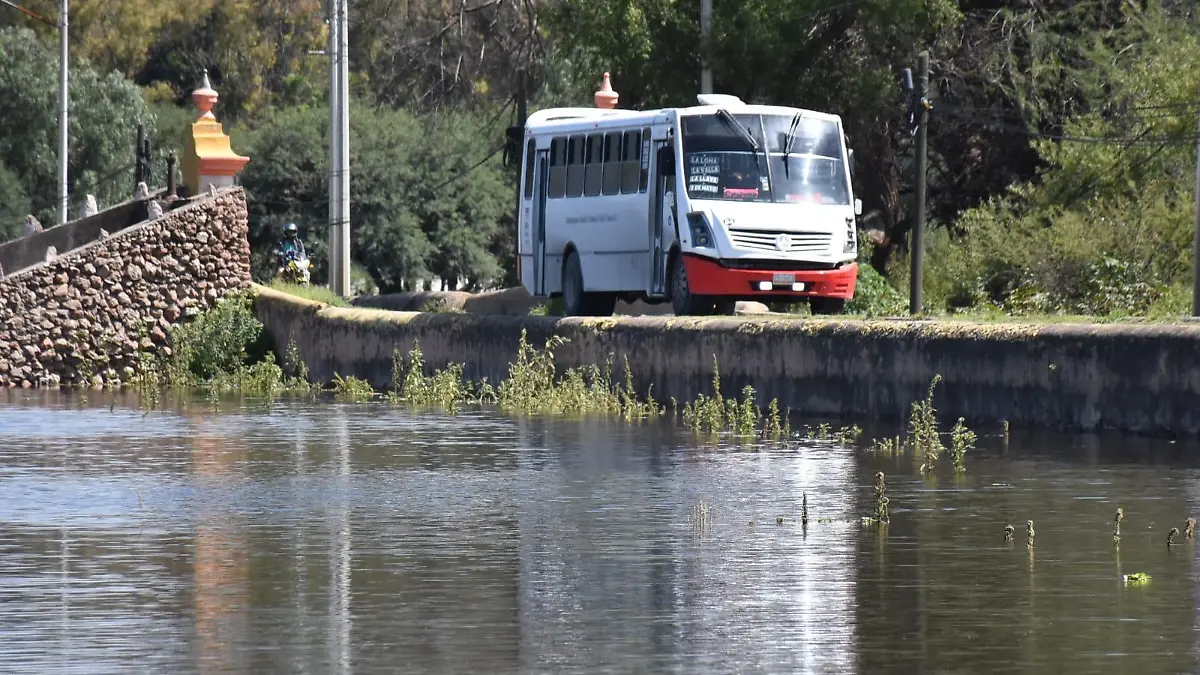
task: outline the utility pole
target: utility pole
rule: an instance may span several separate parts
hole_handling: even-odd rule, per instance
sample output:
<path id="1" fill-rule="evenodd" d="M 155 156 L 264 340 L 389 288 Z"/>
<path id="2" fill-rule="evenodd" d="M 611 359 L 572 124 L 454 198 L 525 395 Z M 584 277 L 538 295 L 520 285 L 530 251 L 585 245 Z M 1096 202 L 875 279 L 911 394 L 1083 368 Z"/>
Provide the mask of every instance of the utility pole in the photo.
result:
<path id="1" fill-rule="evenodd" d="M 701 53 L 702 68 L 701 77 L 701 94 L 713 94 L 711 63 L 711 24 L 712 0 L 700 0 Z"/>
<path id="2" fill-rule="evenodd" d="M 146 180 L 144 170 L 145 165 L 144 160 L 144 146 L 146 139 L 145 126 L 139 123 L 136 128 L 135 155 L 135 163 L 134 190 L 136 191 L 138 183 Z"/>
<path id="3" fill-rule="evenodd" d="M 1196 197 L 1196 218 L 1194 238 L 1194 266 L 1193 304 L 1192 317 L 1200 317 L 1200 124 L 1198 124 L 1195 197 Z"/>
<path id="4" fill-rule="evenodd" d="M 340 134 L 339 143 L 340 165 L 338 230 L 338 269 L 337 285 L 333 290 L 343 297 L 350 296 L 350 173 L 349 106 L 350 95 L 348 76 L 348 34 L 347 11 L 348 0 L 338 0 L 339 76 L 339 118 Z"/>
<path id="5" fill-rule="evenodd" d="M 527 152 L 524 146 L 525 130 L 528 114 L 526 71 L 523 67 L 518 73 L 517 112 L 517 126 L 516 142 L 512 145 L 515 155 L 512 159 L 513 164 L 516 168 L 516 196 L 513 226 L 515 234 L 513 245 L 515 282 L 520 286 L 520 222 L 522 195 L 522 159 Z M 536 177 L 532 169 L 525 171 L 533 181 Z M 534 157 L 526 157 L 527 161 L 534 162 Z"/>
<path id="6" fill-rule="evenodd" d="M 329 96 L 329 106 L 330 120 L 329 141 L 330 153 L 329 157 L 328 214 L 328 246 L 329 285 L 331 290 L 337 291 L 339 276 L 337 267 L 340 257 L 336 254 L 340 250 L 338 239 L 340 234 L 339 221 L 341 199 L 339 186 L 340 154 L 340 113 L 339 94 L 340 68 L 337 57 L 339 45 L 337 11 L 339 0 L 329 0 L 328 5 L 329 44 L 328 48 L 330 81 Z"/>
<path id="7" fill-rule="evenodd" d="M 60 0 L 59 18 L 60 38 L 59 106 L 58 191 L 58 221 L 60 225 L 68 222 L 68 115 L 69 97 L 68 92 L 68 0 Z"/>
<path id="8" fill-rule="evenodd" d="M 918 78 L 916 90 L 912 94 L 911 103 L 913 120 L 916 124 L 916 197 L 915 216 L 911 240 L 910 289 L 910 314 L 917 315 L 921 313 L 923 306 L 922 282 L 923 278 L 924 232 L 926 215 L 927 139 L 929 112 L 928 88 L 929 84 L 929 52 L 923 51 L 918 56 Z M 906 73 L 906 84 L 911 90 L 911 75 Z"/>

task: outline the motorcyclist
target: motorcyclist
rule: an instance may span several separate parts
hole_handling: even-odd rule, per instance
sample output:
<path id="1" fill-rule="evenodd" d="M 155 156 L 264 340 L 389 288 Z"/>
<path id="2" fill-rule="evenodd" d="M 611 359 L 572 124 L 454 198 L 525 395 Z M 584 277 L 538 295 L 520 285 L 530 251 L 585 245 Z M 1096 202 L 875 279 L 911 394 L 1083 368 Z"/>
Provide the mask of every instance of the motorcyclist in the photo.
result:
<path id="1" fill-rule="evenodd" d="M 283 228 L 284 236 L 277 249 L 276 253 L 283 264 L 293 259 L 298 260 L 303 260 L 307 258 L 302 240 L 298 236 L 298 229 L 295 223 L 289 222 Z"/>

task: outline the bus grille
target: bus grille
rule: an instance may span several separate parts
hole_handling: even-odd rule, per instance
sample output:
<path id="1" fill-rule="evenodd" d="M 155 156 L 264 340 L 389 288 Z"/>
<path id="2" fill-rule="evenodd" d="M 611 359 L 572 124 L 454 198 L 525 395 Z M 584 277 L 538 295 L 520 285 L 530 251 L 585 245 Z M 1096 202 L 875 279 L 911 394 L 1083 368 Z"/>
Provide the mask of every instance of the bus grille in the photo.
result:
<path id="1" fill-rule="evenodd" d="M 825 233 L 770 231 L 735 229 L 729 231 L 733 245 L 742 249 L 782 253 L 819 252 L 827 251 L 831 244 L 832 235 Z"/>
<path id="2" fill-rule="evenodd" d="M 806 271 L 817 271 L 832 270 L 840 267 L 842 263 L 827 263 L 803 261 L 774 259 L 749 259 L 740 258 L 736 259 L 720 259 L 719 264 L 728 269 L 753 270 Z"/>

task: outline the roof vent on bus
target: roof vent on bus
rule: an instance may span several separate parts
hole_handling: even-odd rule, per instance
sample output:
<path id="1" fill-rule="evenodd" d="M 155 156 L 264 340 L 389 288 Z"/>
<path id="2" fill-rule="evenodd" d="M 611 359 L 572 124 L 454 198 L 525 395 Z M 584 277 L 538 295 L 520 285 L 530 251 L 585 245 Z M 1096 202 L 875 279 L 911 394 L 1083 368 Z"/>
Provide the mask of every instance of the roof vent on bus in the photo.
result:
<path id="1" fill-rule="evenodd" d="M 612 89 L 610 79 L 610 73 L 604 72 L 602 83 L 600 90 L 596 91 L 594 95 L 595 104 L 598 108 L 607 109 L 615 109 L 620 95 Z"/>
<path id="2" fill-rule="evenodd" d="M 701 94 L 696 97 L 701 105 L 706 105 L 726 107 L 744 105 L 744 102 L 736 96 L 724 94 Z"/>

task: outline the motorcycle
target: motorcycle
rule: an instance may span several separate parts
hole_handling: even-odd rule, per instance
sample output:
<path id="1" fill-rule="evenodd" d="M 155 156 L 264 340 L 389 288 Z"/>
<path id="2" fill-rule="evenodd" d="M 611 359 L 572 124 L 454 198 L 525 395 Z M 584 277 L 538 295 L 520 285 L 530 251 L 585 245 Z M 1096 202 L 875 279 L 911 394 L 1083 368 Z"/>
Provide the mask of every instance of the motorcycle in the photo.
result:
<path id="1" fill-rule="evenodd" d="M 299 285 L 308 285 L 310 278 L 311 264 L 307 256 L 300 256 L 292 251 L 285 255 L 277 253 L 283 263 L 277 270 L 277 276 L 287 283 Z"/>

